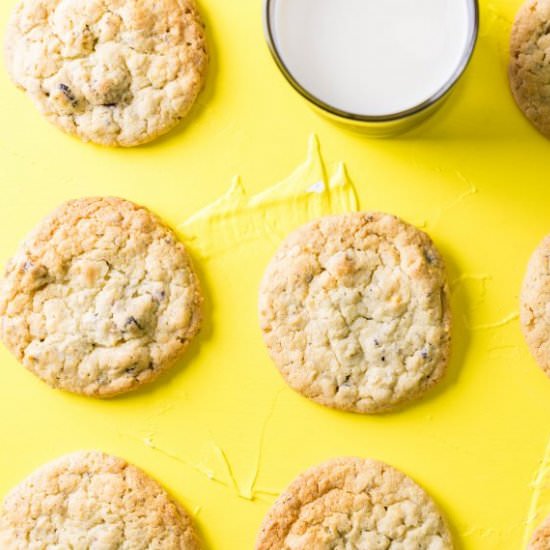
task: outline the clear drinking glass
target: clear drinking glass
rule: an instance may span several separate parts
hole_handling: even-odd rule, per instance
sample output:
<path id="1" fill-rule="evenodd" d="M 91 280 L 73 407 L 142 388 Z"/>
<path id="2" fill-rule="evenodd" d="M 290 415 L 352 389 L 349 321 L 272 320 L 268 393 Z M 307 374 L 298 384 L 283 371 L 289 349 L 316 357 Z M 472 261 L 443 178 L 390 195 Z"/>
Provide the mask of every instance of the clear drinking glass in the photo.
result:
<path id="1" fill-rule="evenodd" d="M 387 115 L 367 115 L 344 111 L 325 102 L 301 85 L 290 71 L 277 45 L 275 23 L 275 11 L 278 0 L 264 0 L 264 29 L 266 40 L 272 55 L 278 67 L 290 85 L 318 111 L 333 120 L 358 129 L 369 135 L 376 137 L 386 137 L 404 132 L 416 126 L 434 113 L 439 108 L 454 89 L 458 81 L 464 72 L 472 56 L 478 35 L 479 25 L 479 8 L 477 0 L 462 0 L 468 3 L 468 38 L 461 59 L 450 77 L 432 96 L 409 109 Z"/>

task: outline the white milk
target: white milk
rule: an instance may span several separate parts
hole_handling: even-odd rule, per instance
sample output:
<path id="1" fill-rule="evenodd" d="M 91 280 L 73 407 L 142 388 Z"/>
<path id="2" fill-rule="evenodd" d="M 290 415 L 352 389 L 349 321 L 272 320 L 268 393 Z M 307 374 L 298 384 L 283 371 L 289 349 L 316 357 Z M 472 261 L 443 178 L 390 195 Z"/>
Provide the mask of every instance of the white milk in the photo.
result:
<path id="1" fill-rule="evenodd" d="M 412 108 L 431 97 L 447 82 L 457 68 L 468 45 L 472 31 L 473 21 L 469 0 L 274 0 L 272 11 L 272 30 L 277 48 L 284 63 L 296 81 L 314 96 L 333 107 L 358 115 L 389 115 Z"/>

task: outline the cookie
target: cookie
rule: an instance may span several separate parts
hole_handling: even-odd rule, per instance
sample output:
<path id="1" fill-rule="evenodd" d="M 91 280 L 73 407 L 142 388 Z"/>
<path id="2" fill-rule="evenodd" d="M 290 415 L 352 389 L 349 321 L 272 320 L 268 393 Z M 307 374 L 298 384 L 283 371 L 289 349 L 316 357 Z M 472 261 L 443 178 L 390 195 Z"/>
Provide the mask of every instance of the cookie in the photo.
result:
<path id="1" fill-rule="evenodd" d="M 520 321 L 525 338 L 532 354 L 542 369 L 550 376 L 550 234 L 540 244 L 531 257 L 523 283 L 520 299 Z"/>
<path id="2" fill-rule="evenodd" d="M 301 394 L 329 407 L 362 413 L 374 413 L 388 410 L 418 397 L 443 378 L 449 358 L 451 334 L 449 294 L 443 262 L 429 237 L 421 231 L 391 215 L 379 213 L 355 213 L 324 218 L 301 227 L 287 238 L 270 263 L 261 284 L 259 313 L 262 332 L 271 357 L 290 386 Z"/>
<path id="3" fill-rule="evenodd" d="M 0 288 L 0 334 L 5 344 L 23 365 L 53 387 L 91 396 L 107 397 L 134 389 L 154 379 L 179 359 L 200 328 L 202 300 L 198 281 L 185 248 L 172 231 L 146 209 L 119 198 L 85 198 L 65 203 L 39 224 L 8 263 Z"/>
<path id="4" fill-rule="evenodd" d="M 509 78 L 511 89 L 516 102 L 520 109 L 533 125 L 546 137 L 550 137 L 550 89 L 548 85 L 550 81 L 550 0 L 527 0 L 521 7 L 517 14 L 511 34 L 510 49 Z"/>
<path id="5" fill-rule="evenodd" d="M 536 529 L 528 545 L 527 550 L 550 550 L 550 516 Z"/>
<path id="6" fill-rule="evenodd" d="M 195 101 L 204 83 L 208 61 L 203 23 L 193 0 L 21 0 L 15 9 L 8 26 L 5 44 L 7 68 L 14 83 L 28 93 L 44 116 L 61 129 L 84 140 L 111 146 L 134 146 L 148 142 L 172 129 L 185 117 Z"/>
<path id="7" fill-rule="evenodd" d="M 60 458 L 38 469 L 6 496 L 0 514 L 0 547 L 6 550 L 70 549 L 173 550 L 198 550 L 199 543 L 190 518 L 183 508 L 173 501 L 162 487 L 141 470 L 119 458 L 99 452 L 78 452 Z"/>
<path id="8" fill-rule="evenodd" d="M 394 548 L 406 550 L 451 550 L 453 545 L 449 529 L 437 506 L 425 491 L 404 474 L 390 466 L 380 462 L 356 458 L 339 458 L 312 468 L 298 477 L 279 498 L 265 518 L 256 543 L 256 550 L 286 550 L 333 549 L 383 550 Z"/>

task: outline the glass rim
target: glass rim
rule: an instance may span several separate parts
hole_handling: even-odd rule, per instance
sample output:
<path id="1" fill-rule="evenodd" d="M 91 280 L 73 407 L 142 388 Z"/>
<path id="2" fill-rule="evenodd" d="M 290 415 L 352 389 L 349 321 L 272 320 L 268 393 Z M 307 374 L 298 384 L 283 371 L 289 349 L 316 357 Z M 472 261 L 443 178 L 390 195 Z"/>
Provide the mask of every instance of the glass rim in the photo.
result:
<path id="1" fill-rule="evenodd" d="M 264 0 L 264 35 L 271 54 L 281 72 L 287 81 L 301 96 L 320 109 L 331 115 L 341 118 L 359 122 L 389 122 L 401 120 L 417 114 L 429 108 L 436 103 L 454 87 L 466 69 L 473 55 L 479 32 L 479 5 L 478 0 L 466 0 L 471 8 L 470 15 L 471 24 L 470 35 L 459 63 L 451 75 L 439 89 L 424 101 L 408 109 L 385 115 L 366 115 L 349 112 L 330 105 L 313 94 L 300 84 L 286 65 L 276 43 L 273 27 L 272 7 L 279 0 Z"/>

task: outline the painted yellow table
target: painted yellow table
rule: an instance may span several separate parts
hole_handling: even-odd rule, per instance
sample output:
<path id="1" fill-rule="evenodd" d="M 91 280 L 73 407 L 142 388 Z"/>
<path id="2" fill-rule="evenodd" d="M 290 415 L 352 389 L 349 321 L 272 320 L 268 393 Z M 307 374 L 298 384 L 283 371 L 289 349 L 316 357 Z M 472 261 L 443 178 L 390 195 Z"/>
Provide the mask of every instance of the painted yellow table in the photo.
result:
<path id="1" fill-rule="evenodd" d="M 291 173 L 305 158 L 309 135 L 317 134 L 325 159 L 345 161 L 362 208 L 389 211 L 423 227 L 431 234 L 450 265 L 455 323 L 453 360 L 446 382 L 426 399 L 400 413 L 374 417 L 345 414 L 319 407 L 286 388 L 267 356 L 256 322 L 257 287 L 264 267 L 286 227 L 300 220 L 291 213 L 266 233 L 254 232 L 239 246 L 225 246 L 211 253 L 201 252 L 201 239 L 194 241 L 196 260 L 207 295 L 207 321 L 202 335 L 183 363 L 153 386 L 128 396 L 102 402 L 53 391 L 19 366 L 3 347 L 0 351 L 0 495 L 4 493 L 37 466 L 61 454 L 81 448 L 98 448 L 123 456 L 148 470 L 194 513 L 209 548 L 224 550 L 251 549 L 260 520 L 278 492 L 306 467 L 339 454 L 380 458 L 404 470 L 425 486 L 448 514 L 460 547 L 466 550 L 521 549 L 529 513 L 535 494 L 544 505 L 545 468 L 541 466 L 550 431 L 550 382 L 529 357 L 517 321 L 519 287 L 530 251 L 550 229 L 548 216 L 550 144 L 532 129 L 512 103 L 506 80 L 507 35 L 518 0 L 482 0 L 481 34 L 474 59 L 458 91 L 437 118 L 417 133 L 389 141 L 373 141 L 336 127 L 315 115 L 281 78 L 263 43 L 260 0 L 202 0 L 214 59 L 208 86 L 188 123 L 165 139 L 134 150 L 103 149 L 69 138 L 41 119 L 27 98 L 10 84 L 4 71 L 0 72 L 0 258 L 5 261 L 31 226 L 63 200 L 84 195 L 115 194 L 145 204 L 186 233 L 200 232 L 200 223 L 180 224 L 227 191 L 234 175 L 240 175 L 247 194 L 256 195 Z M 3 29 L 13 1 L 1 0 L 0 25 Z M 250 204 L 238 185 L 227 200 Z"/>

